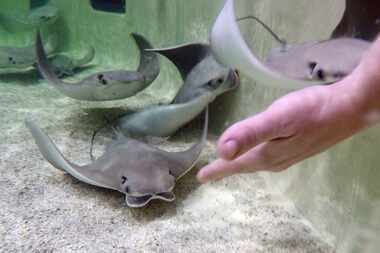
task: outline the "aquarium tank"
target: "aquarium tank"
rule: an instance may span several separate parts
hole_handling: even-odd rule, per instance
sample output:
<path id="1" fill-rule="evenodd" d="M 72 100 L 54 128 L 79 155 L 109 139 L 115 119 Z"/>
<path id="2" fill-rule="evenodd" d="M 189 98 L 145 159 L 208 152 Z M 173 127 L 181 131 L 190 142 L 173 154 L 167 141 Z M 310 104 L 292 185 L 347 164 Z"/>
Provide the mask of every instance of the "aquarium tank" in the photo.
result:
<path id="1" fill-rule="evenodd" d="M 217 142 L 222 133 L 235 123 L 266 110 L 274 101 L 305 86 L 328 85 L 349 75 L 359 63 L 356 53 L 366 52 L 379 31 L 380 10 L 369 1 L 265 0 L 40 0 L 1 0 L 0 6 L 0 252 L 322 252 L 357 253 L 378 252 L 380 245 L 380 185 L 379 126 L 372 127 L 282 172 L 262 172 L 235 175 L 218 181 L 201 184 L 196 177 L 200 169 L 218 159 Z M 334 46 L 317 50 L 313 56 L 327 55 L 327 62 L 338 61 L 332 54 L 340 50 L 356 64 L 331 75 L 333 80 L 326 81 L 329 73 L 317 68 L 318 62 L 307 62 L 307 75 L 295 67 L 303 58 L 303 49 L 265 66 L 265 59 L 271 52 L 286 53 L 298 48 L 315 49 L 314 45 L 342 38 L 361 41 L 353 47 Z M 281 83 L 298 84 L 288 88 Z"/>

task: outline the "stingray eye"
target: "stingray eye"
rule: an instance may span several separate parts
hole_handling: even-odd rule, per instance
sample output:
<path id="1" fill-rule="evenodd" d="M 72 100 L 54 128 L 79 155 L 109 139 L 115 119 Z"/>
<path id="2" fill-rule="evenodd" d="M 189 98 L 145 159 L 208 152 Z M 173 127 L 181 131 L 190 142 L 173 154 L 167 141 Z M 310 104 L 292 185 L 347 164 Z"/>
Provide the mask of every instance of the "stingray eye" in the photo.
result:
<path id="1" fill-rule="evenodd" d="M 122 184 L 125 184 L 127 181 L 127 177 L 123 176 L 122 176 L 121 180 L 122 178 Z"/>
<path id="2" fill-rule="evenodd" d="M 104 75 L 103 74 L 99 74 L 97 77 L 100 83 L 104 85 L 107 85 L 108 84 L 107 80 L 104 79 Z"/>
<path id="3" fill-rule="evenodd" d="M 13 57 L 10 57 L 8 58 L 9 62 L 13 62 Z"/>
<path id="4" fill-rule="evenodd" d="M 321 69 L 317 71 L 316 75 L 319 80 L 324 80 L 325 78 L 325 72 Z"/>
<path id="5" fill-rule="evenodd" d="M 169 170 L 169 175 L 175 177 L 171 170 Z"/>
<path id="6" fill-rule="evenodd" d="M 219 79 L 214 79 L 208 82 L 207 85 L 210 88 L 215 89 L 217 88 L 224 83 L 224 79 L 222 78 L 217 78 Z"/>

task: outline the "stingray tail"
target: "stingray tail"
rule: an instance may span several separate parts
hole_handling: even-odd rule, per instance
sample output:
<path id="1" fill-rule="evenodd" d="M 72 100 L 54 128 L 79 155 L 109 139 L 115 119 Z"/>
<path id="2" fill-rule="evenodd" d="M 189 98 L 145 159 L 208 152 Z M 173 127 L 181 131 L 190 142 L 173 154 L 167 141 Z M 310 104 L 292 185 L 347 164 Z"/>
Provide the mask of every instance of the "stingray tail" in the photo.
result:
<path id="1" fill-rule="evenodd" d="M 152 49 L 153 47 L 151 43 L 144 37 L 141 35 L 134 33 L 131 34 L 131 35 L 140 51 L 140 61 L 139 66 L 137 71 L 142 74 L 145 78 L 145 82 L 148 83 L 152 83 L 158 76 L 160 72 L 160 68 L 158 56 L 154 52 L 148 51 L 148 49 Z"/>
<path id="2" fill-rule="evenodd" d="M 85 169 L 77 165 L 73 164 L 66 159 L 58 149 L 49 137 L 37 126 L 38 125 L 29 119 L 25 119 L 25 124 L 31 133 L 41 153 L 46 160 L 56 168 L 60 170 L 64 171 L 68 173 L 77 179 L 88 184 L 106 188 L 110 188 L 102 184 L 91 179 L 84 174 L 86 174 Z"/>
<path id="3" fill-rule="evenodd" d="M 251 16 L 241 17 L 243 18 L 238 18 L 237 21 L 242 21 L 250 19 L 252 19 L 254 20 L 264 27 L 274 38 L 277 42 L 281 44 L 281 46 L 285 48 L 287 44 L 287 41 L 283 39 L 282 39 L 274 32 L 272 28 L 270 28 L 267 24 L 257 17 L 253 15 L 249 15 Z"/>
<path id="4" fill-rule="evenodd" d="M 37 64 L 38 68 L 42 75 L 47 81 L 55 86 L 55 87 L 60 88 L 64 82 L 60 80 L 56 74 L 55 74 L 53 66 L 50 64 L 43 45 L 40 32 L 38 31 L 37 31 L 35 47 L 37 59 Z"/>

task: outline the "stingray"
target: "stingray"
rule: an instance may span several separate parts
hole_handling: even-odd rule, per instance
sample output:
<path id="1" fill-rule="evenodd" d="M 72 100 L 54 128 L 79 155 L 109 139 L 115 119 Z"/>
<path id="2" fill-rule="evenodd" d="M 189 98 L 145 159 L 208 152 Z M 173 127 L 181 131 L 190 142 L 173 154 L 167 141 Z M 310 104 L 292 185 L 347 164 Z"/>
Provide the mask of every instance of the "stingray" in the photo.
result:
<path id="1" fill-rule="evenodd" d="M 12 11 L 10 12 L 0 14 L 0 24 L 7 30 L 15 24 L 26 29 L 34 29 L 39 28 L 43 26 L 48 25 L 55 23 L 59 15 L 58 8 L 49 4 L 44 6 L 36 8 L 24 13 Z"/>
<path id="2" fill-rule="evenodd" d="M 318 80 L 325 84 L 328 84 L 336 82 L 342 79 L 351 73 L 357 67 L 366 51 L 370 48 L 370 44 L 366 41 L 358 39 L 342 38 L 329 40 L 318 42 L 311 42 L 294 45 L 288 45 L 285 51 L 280 48 L 273 49 L 266 59 L 266 65 L 271 68 L 289 77 L 300 80 Z"/>
<path id="3" fill-rule="evenodd" d="M 242 17 L 238 21 L 249 19 L 255 20 L 262 25 L 274 38 L 281 46 L 272 50 L 266 58 L 265 62 L 267 66 L 291 78 L 303 80 L 319 80 L 325 82 L 326 84 L 336 82 L 350 74 L 359 64 L 364 54 L 370 48 L 370 43 L 361 39 L 339 38 L 322 41 L 301 43 L 302 44 L 288 44 L 286 40 L 282 39 L 267 25 L 258 18 L 254 16 Z"/>
<path id="4" fill-rule="evenodd" d="M 75 83 L 71 83 L 60 80 L 54 72 L 54 68 L 45 54 L 41 39 L 39 32 L 36 37 L 36 43 L 37 65 L 43 77 L 54 87 L 67 96 L 77 100 L 92 101 L 106 101 L 124 99 L 133 96 L 148 87 L 157 77 L 160 71 L 158 57 L 152 52 L 145 51 L 144 49 L 148 49 L 152 47 L 150 43 L 142 36 L 137 34 L 131 34 L 137 45 L 140 51 L 140 64 L 137 71 L 116 70 L 112 71 L 105 71 L 96 73 Z"/>
<path id="5" fill-rule="evenodd" d="M 35 44 L 23 47 L 18 47 L 0 46 L 0 71 L 3 73 L 15 71 L 15 72 L 34 68 L 36 61 Z M 47 55 L 51 56 L 55 49 L 55 45 L 49 41 L 45 44 Z"/>
<path id="6" fill-rule="evenodd" d="M 126 115 L 117 120 L 117 125 L 119 129 L 128 135 L 143 137 L 146 136 L 163 137 L 167 137 L 173 134 L 180 128 L 189 122 L 202 112 L 216 97 L 226 92 L 237 88 L 240 82 L 238 71 L 227 68 L 216 61 L 212 54 L 208 44 L 193 43 L 170 48 L 160 49 L 153 49 L 148 51 L 160 53 L 165 56 L 175 64 L 180 73 L 184 83 L 171 104 L 155 106 L 132 113 Z"/>
<path id="7" fill-rule="evenodd" d="M 282 45 L 280 49 L 275 49 L 269 56 L 266 63 L 261 62 L 257 56 L 252 52 L 246 43 L 239 30 L 234 11 L 234 0 L 227 0 L 212 29 L 210 37 L 212 51 L 215 57 L 221 62 L 228 66 L 236 67 L 248 76 L 261 83 L 283 88 L 300 88 L 308 86 L 332 83 L 340 80 L 354 69 L 359 63 L 362 55 L 367 49 L 370 44 L 362 40 L 352 39 L 341 39 L 317 42 L 312 42 L 296 45 Z M 337 58 L 327 57 L 334 54 Z"/>
<path id="8" fill-rule="evenodd" d="M 154 137 L 169 137 L 197 116 L 203 111 L 205 107 L 216 98 L 215 94 L 211 92 L 205 92 L 205 93 L 190 101 L 185 103 L 154 106 L 135 112 L 130 113 L 117 120 L 116 125 L 125 135 L 132 136 L 137 138 Z"/>
<path id="9" fill-rule="evenodd" d="M 91 46 L 84 55 L 80 58 L 74 58 L 69 56 L 65 54 L 59 54 L 55 55 L 49 59 L 54 70 L 54 73 L 60 78 L 71 76 L 73 76 L 76 72 L 78 70 L 82 68 L 93 60 L 95 56 L 95 49 Z"/>
<path id="10" fill-rule="evenodd" d="M 68 173 L 77 179 L 87 184 L 118 191 L 126 195 L 126 202 L 129 207 L 142 207 L 148 204 L 151 200 L 158 199 L 170 202 L 175 200 L 175 196 L 173 190 L 177 181 L 195 166 L 205 145 L 207 137 L 208 121 L 208 111 L 206 108 L 203 132 L 200 142 L 194 145 L 188 150 L 180 152 L 170 152 L 164 151 L 134 139 L 124 137 L 122 134 L 118 133 L 116 138 L 107 148 L 104 154 L 91 164 L 80 166 L 73 163 L 66 159 L 47 135 L 32 121 L 27 119 L 26 124 L 33 136 L 40 151 L 45 159 L 56 168 Z"/>

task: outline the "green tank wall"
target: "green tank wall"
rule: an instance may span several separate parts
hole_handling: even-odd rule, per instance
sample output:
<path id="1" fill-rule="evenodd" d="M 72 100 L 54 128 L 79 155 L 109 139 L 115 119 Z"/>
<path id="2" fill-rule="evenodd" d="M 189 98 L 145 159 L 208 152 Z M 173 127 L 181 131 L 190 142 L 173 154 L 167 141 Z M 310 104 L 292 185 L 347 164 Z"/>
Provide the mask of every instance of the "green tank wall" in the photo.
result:
<path id="1" fill-rule="evenodd" d="M 379 233 L 380 191 L 379 183 L 380 173 L 378 166 L 380 159 L 378 152 L 380 145 L 379 128 L 374 128 L 359 135 L 318 156 L 292 168 L 286 172 L 275 175 L 264 173 L 267 179 L 273 186 L 293 199 L 297 206 L 330 241 L 335 244 L 339 252 L 364 252 L 375 249 L 376 239 Z M 165 47 L 187 42 L 207 41 L 209 30 L 224 1 L 220 0 L 167 0 L 163 1 L 141 0 L 127 0 L 127 10 L 125 15 L 106 13 L 92 10 L 88 0 L 55 0 L 54 3 L 59 7 L 61 16 L 56 25 L 48 30 L 56 35 L 61 49 L 78 54 L 89 45 L 94 46 L 97 52 L 95 62 L 103 67 L 117 67 L 132 69 L 137 66 L 138 53 L 129 34 L 133 32 L 141 33 L 151 40 L 156 47 Z M 342 15 L 345 1 L 324 0 L 322 5 L 320 0 L 297 0 L 267 1 L 237 0 L 239 16 L 255 14 L 265 21 L 278 33 L 290 42 L 296 42 L 327 38 Z M 224 95 L 216 100 L 211 109 L 211 122 L 212 132 L 219 133 L 232 123 L 261 111 L 277 98 L 290 91 L 269 88 L 264 84 L 258 84 L 243 77 L 242 85 L 236 92 Z M 171 101 L 181 83 L 180 78 L 174 67 L 162 58 L 163 71 L 157 82 L 135 98 L 128 99 L 121 105 L 130 108 Z M 242 27 L 243 32 L 254 49 L 263 54 L 277 43 L 259 26 L 251 23 L 245 23 Z M 24 45 L 32 42 L 33 32 L 17 32 L 17 27 L 12 27 L 14 32 L 2 31 L 1 43 Z M 1 9 L 27 10 L 29 2 L 24 0 L 2 0 L 0 4 Z M 96 107 L 120 107 L 120 103 L 107 102 Z M 72 102 L 84 107 L 93 107 L 89 103 Z"/>

